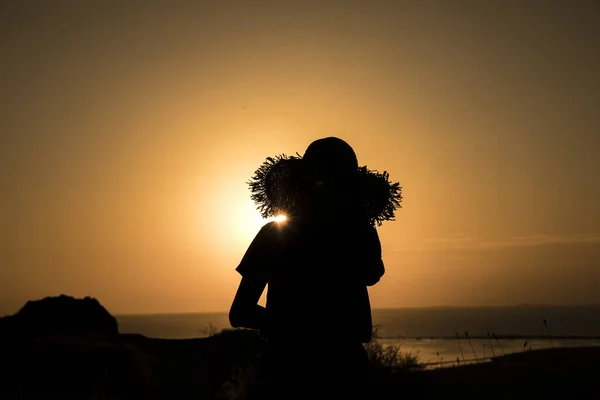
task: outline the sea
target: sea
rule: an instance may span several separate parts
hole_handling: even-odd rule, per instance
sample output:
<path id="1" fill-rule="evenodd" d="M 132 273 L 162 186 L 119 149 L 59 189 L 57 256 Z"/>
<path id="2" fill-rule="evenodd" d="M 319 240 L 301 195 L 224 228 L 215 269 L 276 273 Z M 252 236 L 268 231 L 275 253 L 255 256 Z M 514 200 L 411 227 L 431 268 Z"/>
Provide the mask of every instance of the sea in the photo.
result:
<path id="1" fill-rule="evenodd" d="M 424 308 L 376 309 L 372 311 L 373 323 L 377 333 L 375 340 L 385 346 L 397 346 L 403 352 L 410 353 L 428 368 L 456 365 L 462 363 L 483 362 L 495 356 L 518 352 L 557 347 L 586 346 L 600 346 L 600 305 L 585 306 L 526 306 L 471 308 L 438 307 Z M 230 327 L 227 313 L 194 313 L 190 314 L 125 315 L 117 316 L 120 332 L 141 334 L 153 338 L 177 339 L 200 338 Z M 344 327 L 321 327 L 324 340 L 336 341 L 336 331 Z"/>

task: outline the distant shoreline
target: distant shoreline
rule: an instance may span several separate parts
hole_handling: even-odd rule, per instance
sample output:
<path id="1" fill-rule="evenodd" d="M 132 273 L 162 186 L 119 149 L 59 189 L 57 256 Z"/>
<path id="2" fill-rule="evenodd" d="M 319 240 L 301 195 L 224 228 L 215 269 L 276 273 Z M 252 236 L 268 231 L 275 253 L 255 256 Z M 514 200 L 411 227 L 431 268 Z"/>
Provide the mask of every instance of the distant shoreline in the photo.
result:
<path id="1" fill-rule="evenodd" d="M 394 339 L 423 340 L 467 340 L 471 339 L 482 340 L 493 340 L 497 339 L 508 340 L 519 340 L 523 339 L 530 340 L 555 340 L 553 339 L 562 340 L 600 340 L 600 336 L 569 335 L 560 335 L 556 336 L 542 335 L 502 335 L 488 336 L 476 335 L 465 337 L 467 336 L 390 336 L 378 336 L 378 339 Z"/>
<path id="2" fill-rule="evenodd" d="M 600 336 L 577 336 L 573 335 L 559 336 L 522 335 L 497 335 L 494 337 L 477 335 L 468 337 L 462 336 L 382 336 L 378 336 L 375 340 L 379 339 L 388 340 L 470 340 L 523 340 L 600 340 Z M 165 338 L 149 337 L 143 334 L 137 333 L 120 333 L 120 336 L 125 337 L 143 337 L 151 339 L 178 340 L 182 340 L 186 341 L 191 340 L 200 340 L 205 338 L 205 336 L 200 336 L 176 338 Z"/>

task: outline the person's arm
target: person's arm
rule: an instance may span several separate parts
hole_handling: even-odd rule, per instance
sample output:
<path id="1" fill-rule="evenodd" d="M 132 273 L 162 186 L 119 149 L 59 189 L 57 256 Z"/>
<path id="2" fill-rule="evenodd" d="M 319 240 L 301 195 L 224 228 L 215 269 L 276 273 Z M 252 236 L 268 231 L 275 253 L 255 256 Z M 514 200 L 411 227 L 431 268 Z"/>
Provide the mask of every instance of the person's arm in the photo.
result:
<path id="1" fill-rule="evenodd" d="M 231 326 L 235 328 L 241 327 L 246 328 L 261 330 L 268 326 L 268 313 L 265 308 L 257 304 L 266 285 L 266 281 L 259 278 L 251 277 L 243 277 L 238 288 L 229 313 L 229 318 Z"/>
<path id="2" fill-rule="evenodd" d="M 230 325 L 235 328 L 241 327 L 265 331 L 269 328 L 268 310 L 257 304 L 268 282 L 271 268 L 274 262 L 274 246 L 277 232 L 275 223 L 271 222 L 262 227 L 248 248 L 236 270 L 242 277 L 229 312 Z"/>
<path id="3" fill-rule="evenodd" d="M 369 230 L 369 234 L 367 238 L 368 251 L 367 258 L 366 272 L 365 278 L 367 286 L 372 286 L 379 282 L 379 281 L 385 272 L 384 264 L 382 258 L 382 250 L 381 245 L 377 231 L 375 227 L 371 227 Z"/>
<path id="4" fill-rule="evenodd" d="M 379 282 L 379 281 L 385 272 L 383 261 L 380 257 L 378 260 L 373 260 L 368 267 L 368 272 L 366 276 L 366 282 L 365 282 L 367 286 L 372 286 Z"/>

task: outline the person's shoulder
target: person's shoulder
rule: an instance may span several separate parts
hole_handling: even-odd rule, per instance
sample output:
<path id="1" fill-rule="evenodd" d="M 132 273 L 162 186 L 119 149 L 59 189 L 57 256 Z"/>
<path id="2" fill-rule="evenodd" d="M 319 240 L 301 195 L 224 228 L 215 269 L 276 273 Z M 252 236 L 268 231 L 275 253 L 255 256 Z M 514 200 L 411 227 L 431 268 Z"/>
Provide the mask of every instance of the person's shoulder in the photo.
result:
<path id="1" fill-rule="evenodd" d="M 278 224 L 276 221 L 269 221 L 263 225 L 261 229 L 271 230 L 275 228 Z"/>
<path id="2" fill-rule="evenodd" d="M 259 234 L 264 235 L 270 235 L 276 232 L 278 223 L 274 221 L 270 221 L 263 225 L 259 231 Z"/>
<path id="3" fill-rule="evenodd" d="M 274 221 L 270 221 L 263 225 L 260 229 L 257 235 L 258 240 L 272 241 L 280 237 L 281 233 L 284 228 L 282 223 L 279 223 Z"/>
<path id="4" fill-rule="evenodd" d="M 351 224 L 355 230 L 366 234 L 377 234 L 377 227 L 373 224 L 368 221 L 364 221 L 360 220 L 361 221 L 356 221 L 352 223 Z"/>
<path id="5" fill-rule="evenodd" d="M 277 227 L 275 222 L 271 221 L 263 225 L 258 232 L 243 257 L 240 263 L 236 269 L 243 277 L 259 277 L 262 279 L 267 279 L 271 267 L 278 251 Z"/>

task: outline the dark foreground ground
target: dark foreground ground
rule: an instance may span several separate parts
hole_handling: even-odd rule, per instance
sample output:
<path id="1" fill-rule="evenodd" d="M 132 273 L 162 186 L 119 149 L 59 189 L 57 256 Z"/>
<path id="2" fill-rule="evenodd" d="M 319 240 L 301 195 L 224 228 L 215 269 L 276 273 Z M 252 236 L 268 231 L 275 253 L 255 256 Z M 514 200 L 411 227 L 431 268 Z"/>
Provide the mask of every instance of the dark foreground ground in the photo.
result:
<path id="1" fill-rule="evenodd" d="M 263 345 L 262 341 L 253 331 L 229 330 L 204 339 L 176 340 L 151 339 L 136 335 L 123 335 L 109 341 L 80 337 L 55 336 L 17 347 L 4 342 L 0 359 L 0 394 L 3 399 L 221 399 L 243 399 L 244 386 L 252 379 L 252 368 Z M 408 360 L 403 364 L 387 365 L 385 359 L 372 367 L 371 378 L 373 384 L 371 399 L 429 398 L 505 398 L 513 396 L 547 399 L 600 399 L 600 348 L 570 348 L 531 351 L 500 357 L 489 363 L 469 365 L 433 370 L 422 370 Z"/>

